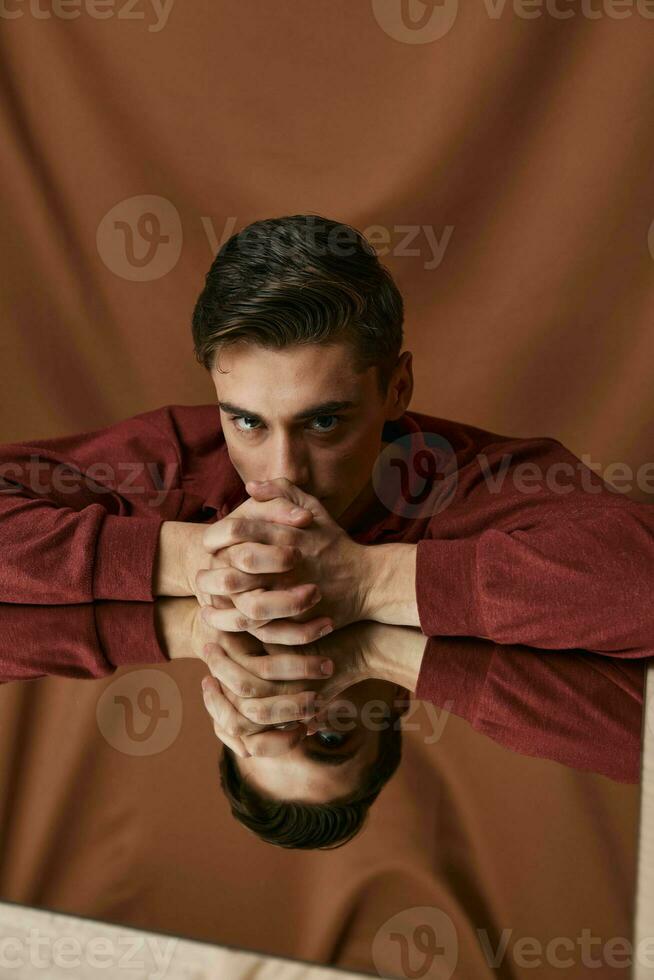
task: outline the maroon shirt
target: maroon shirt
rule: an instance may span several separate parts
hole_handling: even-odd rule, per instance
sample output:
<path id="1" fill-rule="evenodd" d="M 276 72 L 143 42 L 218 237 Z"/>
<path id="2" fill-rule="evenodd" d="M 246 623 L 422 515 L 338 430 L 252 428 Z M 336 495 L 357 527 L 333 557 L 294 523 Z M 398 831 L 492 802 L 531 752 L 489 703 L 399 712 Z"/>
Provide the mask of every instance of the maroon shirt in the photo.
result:
<path id="1" fill-rule="evenodd" d="M 383 438 L 394 443 L 390 461 L 378 476 L 380 501 L 348 533 L 360 543 L 417 542 L 416 594 L 421 630 L 429 637 L 477 637 L 498 644 L 519 644 L 547 650 L 577 649 L 624 660 L 654 656 L 654 508 L 617 493 L 556 440 L 547 437 L 513 438 L 449 420 L 407 411 L 399 423 L 386 425 Z M 228 455 L 218 407 L 210 406 L 166 406 L 91 432 L 0 447 L 0 601 L 11 603 L 68 604 L 102 599 L 151 601 L 153 568 L 160 527 L 164 519 L 209 523 L 226 515 L 248 497 Z M 416 696 L 447 701 L 463 681 L 457 658 L 442 657 L 442 645 L 427 644 Z M 453 698 L 463 714 L 481 724 L 479 695 L 469 699 Z M 561 718 L 552 720 L 554 727 L 574 724 L 575 698 L 561 704 Z M 488 675 L 476 669 L 466 683 L 489 692 Z M 526 706 L 530 684 L 528 675 L 513 694 Z M 435 491 L 424 496 L 425 484 Z"/>

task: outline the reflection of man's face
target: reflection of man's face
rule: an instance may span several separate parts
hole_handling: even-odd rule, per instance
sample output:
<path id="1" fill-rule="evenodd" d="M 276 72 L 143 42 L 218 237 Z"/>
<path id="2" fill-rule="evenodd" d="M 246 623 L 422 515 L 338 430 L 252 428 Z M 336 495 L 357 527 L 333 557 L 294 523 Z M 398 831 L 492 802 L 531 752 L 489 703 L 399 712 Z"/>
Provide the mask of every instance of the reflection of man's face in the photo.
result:
<path id="1" fill-rule="evenodd" d="M 376 366 L 358 374 L 353 370 L 353 351 L 348 343 L 298 345 L 280 350 L 267 350 L 255 344 L 240 342 L 219 352 L 211 375 L 216 389 L 223 430 L 230 458 L 242 481 L 284 478 L 322 501 L 326 510 L 345 528 L 354 511 L 344 514 L 351 503 L 362 494 L 354 510 L 357 514 L 370 496 L 369 480 L 382 444 L 381 437 L 385 419 L 398 417 L 391 385 L 386 400 L 379 393 Z"/>
<path id="2" fill-rule="evenodd" d="M 365 769 L 378 758 L 380 729 L 400 725 L 398 699 L 401 689 L 387 681 L 372 679 L 354 685 L 327 706 L 325 722 L 317 733 L 308 735 L 286 754 L 280 756 L 239 758 L 234 760 L 242 777 L 256 790 L 268 798 L 299 801 L 311 804 L 326 803 L 351 794 L 360 786 Z"/>

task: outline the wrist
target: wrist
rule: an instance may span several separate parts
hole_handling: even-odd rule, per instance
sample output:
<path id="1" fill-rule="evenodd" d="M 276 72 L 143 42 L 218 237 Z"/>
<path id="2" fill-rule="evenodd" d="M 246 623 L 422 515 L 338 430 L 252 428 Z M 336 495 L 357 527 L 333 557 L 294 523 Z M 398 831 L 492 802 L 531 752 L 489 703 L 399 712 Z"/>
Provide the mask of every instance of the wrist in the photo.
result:
<path id="1" fill-rule="evenodd" d="M 194 656 L 190 640 L 194 618 L 199 607 L 195 598 L 164 597 L 156 600 L 154 604 L 154 622 L 158 641 L 161 648 L 170 661 Z"/>
<path id="2" fill-rule="evenodd" d="M 366 655 L 366 662 L 370 676 L 394 683 L 412 692 L 416 690 L 424 653 L 429 639 L 420 630 L 413 627 L 400 626 L 378 623 L 370 623 Z"/>
<path id="3" fill-rule="evenodd" d="M 388 544 L 366 546 L 363 558 L 363 618 L 390 625 L 420 627 L 415 588 L 417 546 L 413 544 L 390 543 Z"/>
<path id="4" fill-rule="evenodd" d="M 194 588 L 195 575 L 202 566 L 203 559 L 207 559 L 207 554 L 202 545 L 202 538 L 207 525 L 174 521 L 165 521 L 161 526 L 153 573 L 153 595 L 158 596 L 188 596 L 196 594 Z"/>

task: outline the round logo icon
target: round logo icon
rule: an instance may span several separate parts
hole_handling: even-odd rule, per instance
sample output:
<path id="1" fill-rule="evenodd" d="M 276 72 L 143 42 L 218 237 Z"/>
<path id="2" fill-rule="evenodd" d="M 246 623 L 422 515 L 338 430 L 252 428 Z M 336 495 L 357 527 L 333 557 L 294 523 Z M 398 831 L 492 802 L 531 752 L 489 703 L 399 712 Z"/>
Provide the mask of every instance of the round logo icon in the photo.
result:
<path id="1" fill-rule="evenodd" d="M 177 685 L 166 672 L 154 669 L 142 669 L 128 672 L 120 676 L 105 688 L 98 700 L 96 711 L 96 719 L 102 735 L 113 748 L 127 755 L 142 756 L 154 755 L 167 749 L 175 740 L 181 729 L 183 711 L 181 695 Z"/>
<path id="2" fill-rule="evenodd" d="M 449 505 L 456 491 L 457 481 L 457 460 L 452 446 L 448 440 L 435 432 L 406 433 L 387 445 L 377 458 L 372 475 L 372 483 L 377 496 L 388 510 L 403 517 L 413 519 L 432 517 Z"/>
<path id="3" fill-rule="evenodd" d="M 389 36 L 398 41 L 410 44 L 422 44 L 434 42 L 447 34 L 454 25 L 458 11 L 458 0 L 372 0 L 373 13 L 378 24 Z"/>
<path id="4" fill-rule="evenodd" d="M 173 204 L 165 198 L 154 195 L 138 195 L 119 202 L 103 217 L 97 229 L 96 242 L 98 252 L 105 265 L 115 274 L 126 280 L 143 282 L 161 278 L 174 268 L 181 254 L 183 236 L 180 216 Z"/>
<path id="5" fill-rule="evenodd" d="M 449 916 L 439 908 L 426 906 L 406 909 L 398 913 L 385 922 L 375 935 L 372 947 L 372 959 L 379 976 L 407 980 L 449 980 L 456 968 L 458 961 L 458 937 L 454 924 Z"/>

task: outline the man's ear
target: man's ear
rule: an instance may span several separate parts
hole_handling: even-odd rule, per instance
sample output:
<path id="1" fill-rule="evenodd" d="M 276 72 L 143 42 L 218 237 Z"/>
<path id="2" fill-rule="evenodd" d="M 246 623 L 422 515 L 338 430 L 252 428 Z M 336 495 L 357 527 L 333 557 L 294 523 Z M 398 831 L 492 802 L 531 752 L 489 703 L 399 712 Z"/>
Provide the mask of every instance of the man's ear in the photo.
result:
<path id="1" fill-rule="evenodd" d="M 412 397 L 414 384 L 412 365 L 412 351 L 404 351 L 400 356 L 394 369 L 388 386 L 387 403 L 387 420 L 395 420 L 401 417 L 407 409 Z"/>

